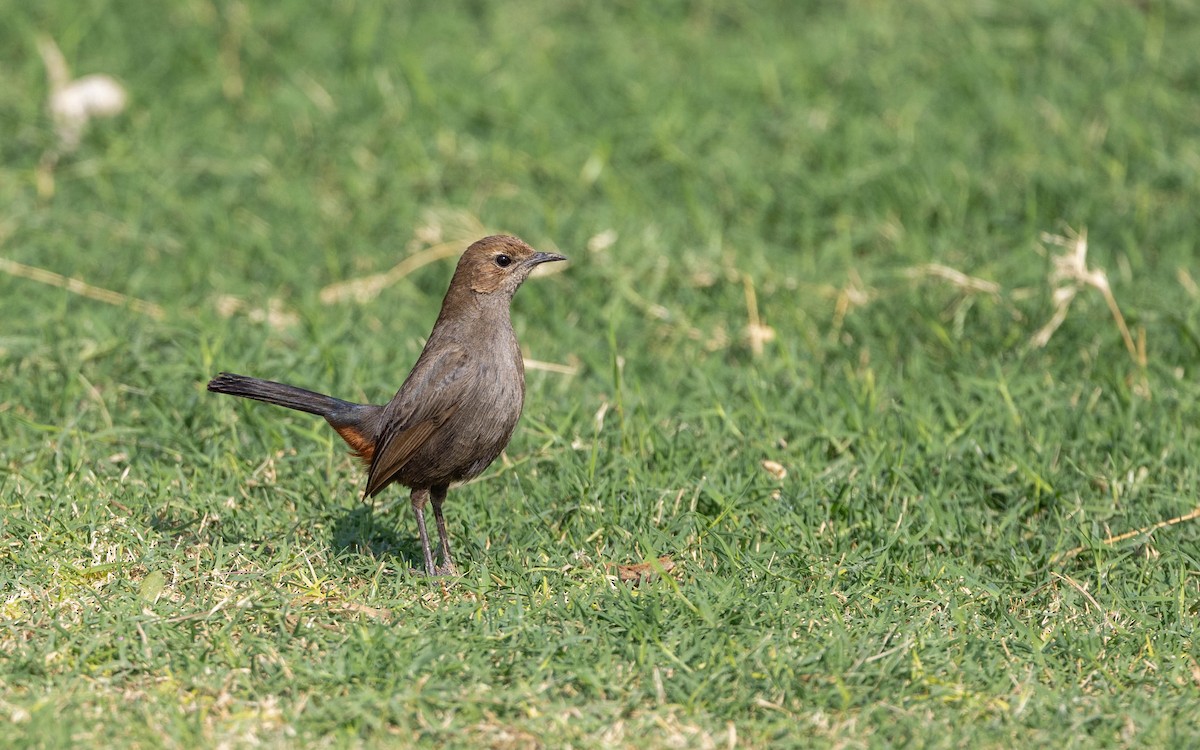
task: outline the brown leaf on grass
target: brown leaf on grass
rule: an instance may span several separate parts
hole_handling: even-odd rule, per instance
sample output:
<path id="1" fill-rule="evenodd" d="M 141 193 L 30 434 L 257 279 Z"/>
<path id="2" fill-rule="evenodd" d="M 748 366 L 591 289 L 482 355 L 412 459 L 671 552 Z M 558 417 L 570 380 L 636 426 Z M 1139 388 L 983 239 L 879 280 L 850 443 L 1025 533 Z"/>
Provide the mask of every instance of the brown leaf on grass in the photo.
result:
<path id="1" fill-rule="evenodd" d="M 370 606 L 353 600 L 341 599 L 335 596 L 302 596 L 296 598 L 293 603 L 299 616 L 308 613 L 330 613 L 341 612 L 350 614 L 361 615 L 369 619 L 390 622 L 393 618 L 393 613 L 390 609 Z M 321 627 L 328 629 L 339 629 L 340 625 L 314 623 Z"/>
<path id="2" fill-rule="evenodd" d="M 371 619 L 389 622 L 393 619 L 393 615 L 390 609 L 373 607 L 356 602 L 349 601 L 345 601 L 341 603 L 343 611 L 361 614 Z"/>
<path id="3" fill-rule="evenodd" d="M 648 561 L 636 564 L 616 564 L 618 579 L 623 582 L 639 583 L 649 581 L 656 572 L 656 568 L 660 568 L 665 573 L 671 572 L 676 565 L 669 555 L 663 555 L 658 558 L 656 563 Z M 615 564 L 609 563 L 605 567 L 610 570 Z"/>

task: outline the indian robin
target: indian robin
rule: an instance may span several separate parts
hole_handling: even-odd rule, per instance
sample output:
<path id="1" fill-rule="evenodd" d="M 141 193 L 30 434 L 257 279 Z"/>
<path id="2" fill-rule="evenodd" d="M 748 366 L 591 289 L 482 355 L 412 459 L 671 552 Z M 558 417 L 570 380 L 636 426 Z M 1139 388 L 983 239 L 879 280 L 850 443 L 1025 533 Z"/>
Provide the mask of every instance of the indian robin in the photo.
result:
<path id="1" fill-rule="evenodd" d="M 454 573 L 442 507 L 451 483 L 466 481 L 480 474 L 507 445 L 522 411 L 525 390 L 523 361 L 510 319 L 510 302 L 515 292 L 538 264 L 566 260 L 562 255 L 536 251 L 516 236 L 490 236 L 473 243 L 460 258 L 429 339 L 411 372 L 390 402 L 383 406 L 350 402 L 281 383 L 222 372 L 208 383 L 207 390 L 252 399 L 322 416 L 369 467 L 364 497 L 372 497 L 394 482 L 411 488 L 411 504 L 417 520 L 426 574 Z M 431 503 L 439 535 L 441 567 L 434 564 L 423 511 Z"/>

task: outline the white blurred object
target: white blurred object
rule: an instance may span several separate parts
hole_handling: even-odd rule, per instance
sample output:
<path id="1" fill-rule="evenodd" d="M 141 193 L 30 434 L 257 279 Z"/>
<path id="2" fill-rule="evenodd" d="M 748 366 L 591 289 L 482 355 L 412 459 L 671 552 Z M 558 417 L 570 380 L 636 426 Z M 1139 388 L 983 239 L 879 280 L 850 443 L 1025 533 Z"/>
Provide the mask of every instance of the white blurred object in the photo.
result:
<path id="1" fill-rule="evenodd" d="M 62 151 L 66 152 L 73 151 L 78 146 L 89 120 L 94 117 L 111 117 L 123 111 L 128 100 L 127 91 L 113 78 L 105 74 L 94 74 L 71 80 L 68 66 L 56 43 L 48 37 L 42 37 L 37 42 L 46 67 L 50 86 L 49 109 L 54 120 Z"/>

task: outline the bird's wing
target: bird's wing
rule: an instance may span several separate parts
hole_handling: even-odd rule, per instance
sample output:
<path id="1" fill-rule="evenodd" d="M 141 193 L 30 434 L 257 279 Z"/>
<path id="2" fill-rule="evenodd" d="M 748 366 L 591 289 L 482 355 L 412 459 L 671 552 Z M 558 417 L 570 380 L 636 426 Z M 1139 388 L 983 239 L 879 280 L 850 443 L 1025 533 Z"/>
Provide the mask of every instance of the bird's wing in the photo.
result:
<path id="1" fill-rule="evenodd" d="M 365 495 L 373 496 L 387 485 L 437 429 L 453 416 L 465 399 L 469 384 L 468 352 L 459 345 L 442 345 L 432 357 L 423 354 L 394 400 L 386 407 L 382 434 L 371 461 Z"/>

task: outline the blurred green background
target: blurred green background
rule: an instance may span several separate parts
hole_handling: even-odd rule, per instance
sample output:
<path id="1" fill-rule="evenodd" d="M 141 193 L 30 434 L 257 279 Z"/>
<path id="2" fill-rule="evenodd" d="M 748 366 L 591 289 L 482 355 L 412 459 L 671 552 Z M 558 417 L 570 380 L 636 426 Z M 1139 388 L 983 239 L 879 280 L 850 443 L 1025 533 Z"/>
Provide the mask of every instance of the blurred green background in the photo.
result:
<path id="1" fill-rule="evenodd" d="M 1200 599 L 1197 418 L 1200 293 L 1195 241 L 1200 188 L 1200 10 L 1191 2 L 581 2 L 435 3 L 52 2 L 6 4 L 0 31 L 0 696 L 3 745 L 648 747 L 919 746 L 1188 746 L 1200 739 L 1200 670 L 1193 642 Z M 464 578 L 432 584 L 413 574 L 416 532 L 402 492 L 372 512 L 360 504 L 361 473 L 332 432 L 311 418 L 207 395 L 202 384 L 219 369 L 244 372 L 378 404 L 390 397 L 421 349 L 460 247 L 498 230 L 570 256 L 570 266 L 526 285 L 514 301 L 514 323 L 531 367 L 526 412 L 506 455 L 483 479 L 453 492 L 447 512 Z M 76 146 L 62 143 L 39 39 L 54 40 L 74 77 L 106 73 L 129 93 L 121 114 L 91 121 Z M 369 300 L 321 298 L 329 285 L 370 278 L 430 249 L 444 257 L 394 279 Z M 1087 238 L 1073 277 L 1055 264 L 1068 252 L 1047 235 Z M 659 559 L 649 581 L 621 582 L 621 567 Z M 1043 348 L 1033 338 L 1058 312 L 1066 315 Z"/>

